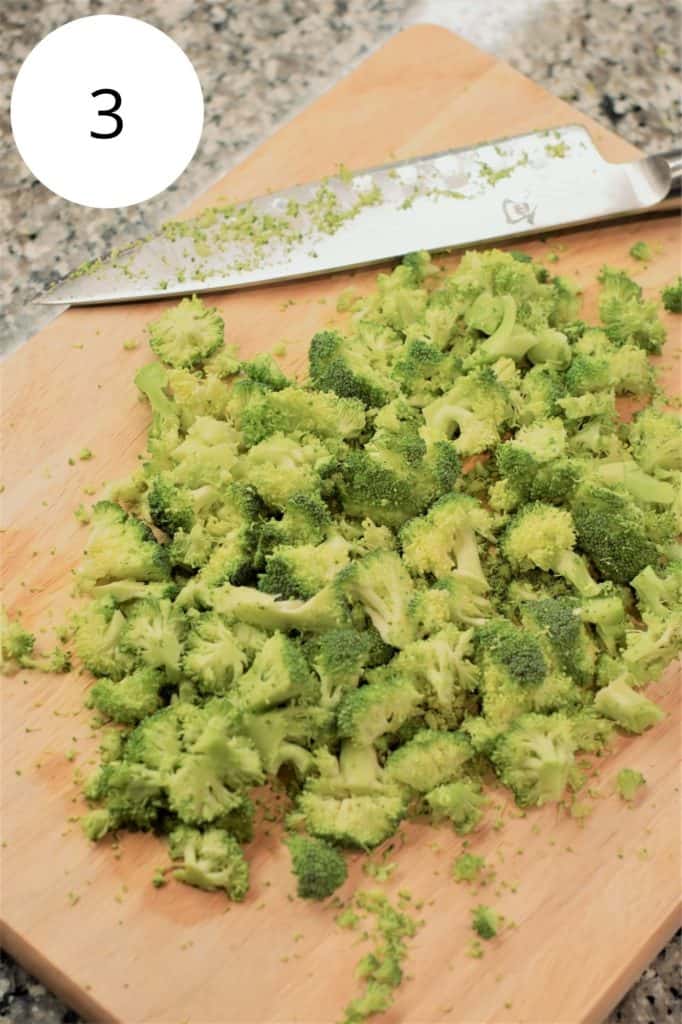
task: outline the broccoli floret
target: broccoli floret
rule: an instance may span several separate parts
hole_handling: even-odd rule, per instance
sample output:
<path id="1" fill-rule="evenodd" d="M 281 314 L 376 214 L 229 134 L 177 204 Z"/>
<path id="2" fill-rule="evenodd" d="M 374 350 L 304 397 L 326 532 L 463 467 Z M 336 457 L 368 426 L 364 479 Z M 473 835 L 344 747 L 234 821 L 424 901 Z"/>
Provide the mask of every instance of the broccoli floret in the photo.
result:
<path id="1" fill-rule="evenodd" d="M 632 245 L 629 250 L 629 255 L 637 261 L 646 262 L 650 261 L 653 257 L 653 251 L 650 245 L 642 240 L 639 240 Z"/>
<path id="2" fill-rule="evenodd" d="M 306 601 L 296 600 L 279 601 L 273 596 L 253 588 L 227 585 L 218 589 L 213 594 L 214 609 L 229 617 L 266 630 L 323 632 L 346 625 L 348 621 L 348 612 L 339 589 L 336 585 L 330 584 Z"/>
<path id="3" fill-rule="evenodd" d="M 657 548 L 648 535 L 645 517 L 636 502 L 610 489 L 586 483 L 577 493 L 572 508 L 576 535 L 581 549 L 586 553 L 603 576 L 618 583 L 627 583 L 646 566 L 657 561 Z"/>
<path id="4" fill-rule="evenodd" d="M 337 584 L 350 601 L 360 605 L 383 640 L 394 647 L 403 647 L 412 639 L 408 609 L 413 592 L 413 586 L 408 572 L 396 552 L 377 550 L 352 563 L 339 576 Z"/>
<path id="5" fill-rule="evenodd" d="M 289 838 L 287 842 L 292 862 L 292 869 L 297 879 L 297 895 L 304 899 L 324 900 L 345 882 L 347 875 L 347 868 L 343 856 L 331 845 L 321 840 L 296 835 Z"/>
<path id="6" fill-rule="evenodd" d="M 215 612 L 205 612 L 192 620 L 186 642 L 186 650 L 182 665 L 184 673 L 195 682 L 202 693 L 220 695 L 227 693 L 242 676 L 247 666 L 248 656 L 239 640 L 235 630 L 224 617 Z"/>
<path id="7" fill-rule="evenodd" d="M 102 838 L 115 827 L 111 814 L 106 808 L 98 808 L 81 817 L 80 822 L 82 829 L 86 837 L 93 842 L 95 842 Z"/>
<path id="8" fill-rule="evenodd" d="M 585 598 L 580 602 L 579 611 L 580 618 L 594 627 L 600 641 L 610 655 L 615 655 L 625 640 L 626 617 L 623 599 L 617 588 L 612 584 L 606 583 L 601 586 L 597 596 Z"/>
<path id="9" fill-rule="evenodd" d="M 338 760 L 329 753 L 319 754 L 317 758 L 318 775 L 309 779 L 303 792 L 299 798 L 298 805 L 308 830 L 314 836 L 337 843 L 368 849 L 375 847 L 395 832 L 407 809 L 407 798 L 404 788 L 389 780 L 379 766 L 374 747 L 346 741 L 342 746 Z"/>
<path id="10" fill-rule="evenodd" d="M 493 614 L 492 606 L 483 591 L 487 588 L 474 578 L 453 572 L 448 576 L 438 580 L 433 587 L 416 592 L 410 606 L 410 614 L 415 626 L 415 632 L 418 637 L 428 636 L 436 632 L 449 623 L 453 623 L 466 627 L 480 625 Z"/>
<path id="11" fill-rule="evenodd" d="M 522 625 L 535 635 L 548 663 L 557 671 L 571 677 L 577 684 L 585 686 L 591 682 L 595 669 L 596 653 L 595 646 L 583 622 L 585 617 L 584 608 L 588 601 L 581 603 L 578 599 L 557 597 L 524 603 L 521 608 Z M 593 597 L 593 602 L 605 599 Z"/>
<path id="12" fill-rule="evenodd" d="M 532 635 L 521 630 L 505 619 L 495 619 L 476 630 L 476 642 L 477 656 L 481 669 L 481 687 L 483 717 L 496 734 L 504 731 L 515 718 L 533 708 L 537 690 L 545 681 L 547 674 L 547 665 L 540 645 Z"/>
<path id="13" fill-rule="evenodd" d="M 35 643 L 35 636 L 23 628 L 17 620 L 10 620 L 4 609 L 0 606 L 0 637 L 2 660 L 1 668 L 3 672 L 11 673 L 17 670 L 24 660 L 31 657 Z"/>
<path id="14" fill-rule="evenodd" d="M 661 294 L 661 298 L 664 308 L 671 313 L 682 313 L 682 276 L 678 276 L 672 283 L 662 289 Z"/>
<path id="15" fill-rule="evenodd" d="M 564 396 L 566 391 L 563 375 L 550 367 L 541 364 L 531 368 L 523 377 L 521 381 L 518 407 L 515 411 L 521 424 L 530 424 L 556 416 L 559 410 L 558 400 Z"/>
<path id="16" fill-rule="evenodd" d="M 125 761 L 116 761 L 103 765 L 87 783 L 84 790 L 87 800 L 101 802 L 108 818 L 102 815 L 84 824 L 85 832 L 95 838 L 101 838 L 105 833 L 105 829 L 112 830 L 122 826 L 135 829 L 151 829 L 156 826 L 164 803 L 164 776 L 159 772 L 148 768 L 144 765 Z"/>
<path id="17" fill-rule="evenodd" d="M 630 279 L 624 271 L 604 266 L 599 275 L 599 280 L 602 286 L 599 303 L 599 312 L 607 334 L 614 343 L 620 345 L 628 343 L 634 344 L 652 353 L 659 353 L 666 338 L 666 332 L 658 317 L 655 302 L 642 300 L 640 286 Z"/>
<path id="18" fill-rule="evenodd" d="M 302 544 L 313 544 L 321 542 L 326 536 L 332 522 L 330 513 L 326 505 L 319 496 L 313 494 L 299 493 L 292 496 L 284 507 L 284 513 L 277 525 L 277 537 L 279 543 Z"/>
<path id="19" fill-rule="evenodd" d="M 277 392 L 287 387 L 291 383 L 271 355 L 267 353 L 260 353 L 250 359 L 241 363 L 240 370 L 247 378 L 255 382 L 265 389 Z"/>
<path id="20" fill-rule="evenodd" d="M 628 768 L 619 771 L 616 782 L 619 794 L 624 801 L 628 802 L 632 802 L 635 798 L 641 787 L 646 784 L 646 780 L 641 772 Z"/>
<path id="21" fill-rule="evenodd" d="M 575 530 L 571 514 L 567 510 L 541 503 L 532 503 L 521 510 L 511 522 L 503 539 L 503 551 L 514 568 L 526 570 L 534 566 L 546 572 L 552 572 L 567 579 L 581 595 L 590 596 L 598 593 L 598 586 L 591 576 L 586 564 L 573 550 L 575 543 Z"/>
<path id="22" fill-rule="evenodd" d="M 131 652 L 122 648 L 121 641 L 126 629 L 126 619 L 111 596 L 92 601 L 78 612 L 73 618 L 75 651 L 82 664 L 94 675 L 117 680 L 131 672 L 134 666 L 134 658 Z"/>
<path id="23" fill-rule="evenodd" d="M 100 501 L 93 507 L 92 528 L 86 551 L 78 575 L 79 588 L 85 593 L 91 592 L 97 584 L 112 581 L 133 581 L 146 582 L 167 580 L 169 576 L 169 565 L 166 551 L 156 540 L 151 531 L 145 524 L 126 513 L 120 506 L 108 501 Z"/>
<path id="24" fill-rule="evenodd" d="M 235 702 L 243 709 L 249 711 L 262 711 L 295 699 L 304 703 L 313 703 L 319 694 L 319 689 L 310 673 L 303 653 L 298 643 L 281 633 L 275 633 L 265 643 L 256 656 L 251 667 L 238 681 L 233 692 Z"/>
<path id="25" fill-rule="evenodd" d="M 472 910 L 472 927 L 477 934 L 485 940 L 489 940 L 493 938 L 497 935 L 500 925 L 500 919 L 498 914 L 488 906 L 480 905 Z"/>
<path id="26" fill-rule="evenodd" d="M 169 847 L 172 860 L 181 863 L 173 869 L 173 876 L 184 883 L 210 891 L 222 889 L 232 901 L 243 901 L 249 889 L 249 868 L 239 844 L 228 832 L 214 827 L 203 832 L 193 828 L 181 827 L 172 831 L 169 837 Z"/>
<path id="27" fill-rule="evenodd" d="M 293 387 L 288 387 L 282 390 L 266 392 L 260 399 L 249 404 L 238 422 L 247 446 L 254 445 L 275 433 L 305 432 L 313 434 L 323 439 L 328 438 L 343 440 L 358 437 L 364 429 L 366 417 L 363 404 L 355 399 L 340 397 L 336 394 Z"/>
<path id="28" fill-rule="evenodd" d="M 682 561 L 676 561 L 670 563 L 662 575 L 657 574 L 652 567 L 648 566 L 630 582 L 637 596 L 637 602 L 640 613 L 644 616 L 651 615 L 663 619 L 682 612 Z"/>
<path id="29" fill-rule="evenodd" d="M 182 755 L 182 718 L 178 713 L 178 705 L 174 704 L 163 708 L 141 721 L 129 735 L 124 745 L 126 761 L 140 763 L 151 769 L 164 773 L 172 772 L 179 767 Z"/>
<path id="30" fill-rule="evenodd" d="M 323 475 L 331 471 L 333 460 L 328 450 L 318 438 L 311 434 L 295 437 L 276 432 L 254 446 L 240 458 L 234 469 L 235 477 L 253 486 L 265 503 L 274 508 L 284 509 L 291 498 L 298 493 L 318 494 Z"/>
<path id="31" fill-rule="evenodd" d="M 600 753 L 607 748 L 613 736 L 614 730 L 613 723 L 607 719 L 600 716 L 591 705 L 580 708 L 571 714 L 571 730 L 576 750 L 585 751 L 589 753 Z"/>
<path id="32" fill-rule="evenodd" d="M 169 547 L 171 560 L 174 564 L 193 569 L 201 568 L 201 578 L 211 587 L 226 581 L 238 583 L 248 576 L 258 537 L 260 506 L 259 500 L 251 488 L 240 484 L 231 484 L 221 492 L 219 503 L 204 522 L 195 524 L 187 534 L 181 529 L 175 535 Z"/>
<path id="33" fill-rule="evenodd" d="M 321 634 L 311 646 L 311 663 L 320 680 L 321 690 L 321 702 L 324 707 L 336 707 L 344 693 L 353 690 L 358 686 L 363 670 L 369 663 L 373 646 L 372 639 L 367 631 L 360 632 L 349 627 L 334 630 Z"/>
<path id="34" fill-rule="evenodd" d="M 183 823 L 193 825 L 211 823 L 241 806 L 243 788 L 264 782 L 264 778 L 261 760 L 257 748 L 247 736 L 229 734 L 230 723 L 223 714 L 217 712 L 203 719 L 205 724 L 191 744 L 185 736 L 186 751 L 177 770 L 167 779 L 168 801 L 171 808 Z"/>
<path id="35" fill-rule="evenodd" d="M 225 486 L 231 481 L 231 474 L 237 475 L 239 434 L 230 423 L 210 416 L 200 416 L 195 418 L 182 441 L 171 451 L 172 477 L 174 482 L 196 489 L 195 501 L 199 509 L 210 493 L 202 490 L 205 485 Z"/>
<path id="36" fill-rule="evenodd" d="M 424 729 L 416 733 L 413 738 L 390 754 L 386 763 L 386 772 L 387 776 L 419 793 L 426 793 L 438 786 L 458 778 L 462 773 L 462 767 L 473 757 L 473 750 L 467 737 L 460 733 L 428 729 Z"/>
<path id="37" fill-rule="evenodd" d="M 637 414 L 633 419 L 628 430 L 628 439 L 635 458 L 645 472 L 655 474 L 664 471 L 682 471 L 682 421 L 676 416 L 656 407 L 648 407 Z"/>
<path id="38" fill-rule="evenodd" d="M 531 713 L 522 716 L 512 723 L 507 733 L 499 738 L 491 756 L 496 770 L 502 782 L 512 790 L 520 807 L 533 806 L 560 799 L 574 772 L 574 757 L 575 743 L 571 727 L 571 719 L 562 713 L 556 713 L 548 716 Z"/>
<path id="39" fill-rule="evenodd" d="M 151 667 L 139 668 L 117 681 L 105 677 L 98 680 L 90 689 L 88 695 L 88 705 L 96 709 L 114 721 L 124 724 L 135 724 L 156 711 L 162 704 L 160 692 L 165 680 L 162 673 Z"/>
<path id="40" fill-rule="evenodd" d="M 501 432 L 511 415 L 511 408 L 507 391 L 499 382 L 490 368 L 483 368 L 459 377 L 454 385 L 447 393 L 425 406 L 423 410 L 425 424 L 421 432 L 426 442 L 451 441 L 460 455 L 471 455 L 483 452 L 499 443 Z"/>
<path id="41" fill-rule="evenodd" d="M 569 459 L 563 458 L 566 448 L 566 432 L 561 420 L 554 418 L 520 428 L 513 440 L 504 443 L 496 449 L 495 458 L 498 469 L 507 482 L 513 496 L 512 508 L 523 502 L 535 500 L 561 503 L 570 497 L 578 482 L 581 469 Z"/>
<path id="42" fill-rule="evenodd" d="M 168 474 L 159 474 L 151 478 L 147 499 L 151 518 L 154 525 L 171 537 L 179 531 L 190 533 L 198 515 L 205 516 L 216 505 L 220 502 L 220 494 L 210 483 L 193 490 L 174 483 Z"/>
<path id="43" fill-rule="evenodd" d="M 178 305 L 169 309 L 157 320 L 148 324 L 149 342 L 152 349 L 163 362 L 172 367 L 193 367 L 200 365 L 224 344 L 224 323 L 217 309 L 205 305 L 199 297 L 183 298 Z"/>
<path id="44" fill-rule="evenodd" d="M 543 681 L 547 672 L 547 664 L 540 644 L 532 635 L 516 627 L 506 619 L 495 619 L 476 629 L 476 647 L 483 668 L 484 678 L 497 679 L 501 682 L 511 681 L 522 686 L 534 686 Z"/>
<path id="45" fill-rule="evenodd" d="M 372 679 L 382 673 L 396 672 L 405 678 L 411 679 L 422 694 L 426 720 L 430 724 L 444 724 L 449 728 L 456 727 L 470 708 L 471 696 L 478 682 L 478 671 L 470 659 L 472 654 L 472 630 L 461 631 L 453 624 L 446 625 L 426 639 L 418 640 L 405 646 L 386 669 L 377 670 L 367 677 Z"/>
<path id="46" fill-rule="evenodd" d="M 321 708 L 291 705 L 266 712 L 247 715 L 242 720 L 242 728 L 252 740 L 259 752 L 264 769 L 271 776 L 275 776 L 283 764 L 291 765 L 299 777 L 304 778 L 313 767 L 313 756 L 309 748 L 329 738 L 332 721 L 331 715 Z"/>
<path id="47" fill-rule="evenodd" d="M 626 644 L 623 654 L 623 663 L 637 683 L 647 683 L 658 678 L 668 664 L 674 660 L 682 651 L 682 612 L 678 610 L 665 619 L 647 612 L 643 614 L 647 630 L 634 629 L 626 631 Z"/>
<path id="48" fill-rule="evenodd" d="M 397 360 L 393 368 L 392 375 L 399 383 L 402 392 L 422 400 L 426 399 L 438 387 L 432 382 L 438 375 L 443 366 L 445 359 L 443 352 L 436 346 L 420 338 L 416 338 L 407 342 L 404 350 Z"/>
<path id="49" fill-rule="evenodd" d="M 475 498 L 457 493 L 441 498 L 425 516 L 411 520 L 403 528 L 400 535 L 405 563 L 414 573 L 429 574 L 442 578 L 447 577 L 456 569 L 460 579 L 471 580 L 474 587 L 486 588 L 487 584 L 481 566 L 476 537 L 477 533 L 490 538 L 492 523 L 490 515 Z"/>
<path id="50" fill-rule="evenodd" d="M 345 514 L 362 520 L 368 516 L 377 524 L 397 528 L 407 519 L 420 513 L 439 497 L 452 489 L 460 471 L 459 458 L 450 444 L 441 442 L 427 445 L 416 430 L 409 425 L 399 425 L 398 429 L 380 428 L 364 449 L 349 452 L 341 464 L 338 484 Z"/>
<path id="51" fill-rule="evenodd" d="M 331 581 L 349 561 L 349 544 L 342 536 L 336 535 L 316 545 L 279 545 L 265 558 L 266 570 L 259 577 L 259 588 L 282 598 L 309 598 Z"/>
<path id="52" fill-rule="evenodd" d="M 340 397 L 356 399 L 368 408 L 384 405 L 397 392 L 397 386 L 391 377 L 385 350 L 379 345 L 373 348 L 363 343 L 363 337 L 345 338 L 335 331 L 326 330 L 313 335 L 309 351 L 309 372 L 312 385 L 316 390 L 334 392 Z"/>
<path id="53" fill-rule="evenodd" d="M 475 829 L 482 818 L 486 802 L 479 783 L 468 780 L 459 780 L 439 785 L 426 794 L 425 799 L 432 819 L 437 822 L 446 819 L 451 821 L 457 833 L 461 835 L 466 835 Z"/>
<path id="54" fill-rule="evenodd" d="M 364 746 L 371 744 L 387 733 L 395 733 L 414 713 L 421 701 L 420 693 L 408 678 L 394 673 L 390 667 L 375 671 L 387 673 L 379 679 L 345 695 L 338 709 L 337 724 L 339 735 L 352 740 Z"/>
<path id="55" fill-rule="evenodd" d="M 665 717 L 664 712 L 654 703 L 636 691 L 629 685 L 627 675 L 621 675 L 597 692 L 594 701 L 595 710 L 604 717 L 613 721 L 627 731 L 638 734 L 643 732 L 654 725 Z"/>
<path id="56" fill-rule="evenodd" d="M 176 681 L 179 677 L 183 654 L 183 643 L 186 627 L 183 611 L 179 610 L 168 600 L 158 600 L 147 599 L 134 602 L 128 614 L 126 627 L 121 637 L 121 644 L 124 649 L 133 653 L 138 662 L 153 669 L 163 669 L 169 681 Z"/>

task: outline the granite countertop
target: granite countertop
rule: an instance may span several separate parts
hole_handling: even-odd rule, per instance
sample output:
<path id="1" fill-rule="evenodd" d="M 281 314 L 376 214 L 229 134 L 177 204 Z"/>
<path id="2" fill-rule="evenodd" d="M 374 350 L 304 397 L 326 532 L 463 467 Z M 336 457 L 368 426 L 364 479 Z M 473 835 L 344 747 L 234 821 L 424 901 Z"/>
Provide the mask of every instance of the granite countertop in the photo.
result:
<path id="1" fill-rule="evenodd" d="M 33 179 L 12 145 L 6 101 L 0 111 L 0 232 L 8 245 L 0 265 L 0 308 L 3 320 L 2 351 L 16 347 L 55 315 L 51 310 L 29 305 L 32 297 L 53 279 L 84 260 L 133 239 L 179 212 L 190 200 L 304 104 L 334 83 L 346 70 L 397 29 L 416 19 L 447 25 L 476 44 L 504 58 L 528 76 L 650 153 L 670 148 L 680 129 L 679 67 L 680 9 L 675 0 L 498 0 L 302 0 L 165 0 L 162 6 L 139 0 L 122 0 L 115 12 L 145 18 L 171 34 L 190 56 L 202 81 L 206 106 L 205 134 L 192 164 L 172 188 L 141 207 L 97 211 L 71 205 L 53 195 Z M 69 19 L 112 10 L 101 0 L 4 0 L 0 88 L 7 99 L 22 59 L 43 36 Z M 678 933 L 608 1019 L 608 1023 L 654 1024 L 681 1019 L 682 1001 L 679 979 L 682 958 Z M 48 1024 L 81 1020 L 4 954 L 0 959 L 0 1022 Z"/>

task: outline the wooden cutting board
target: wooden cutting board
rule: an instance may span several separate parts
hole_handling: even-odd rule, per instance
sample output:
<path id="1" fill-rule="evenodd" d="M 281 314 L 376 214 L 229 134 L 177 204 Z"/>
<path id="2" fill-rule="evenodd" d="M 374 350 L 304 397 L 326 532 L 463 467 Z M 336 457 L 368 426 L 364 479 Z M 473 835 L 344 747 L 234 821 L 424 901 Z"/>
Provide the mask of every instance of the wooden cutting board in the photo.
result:
<path id="1" fill-rule="evenodd" d="M 363 951 L 354 934 L 335 927 L 332 909 L 290 902 L 293 884 L 276 828 L 252 845 L 252 891 L 243 906 L 175 884 L 158 891 L 149 883 L 155 866 L 165 862 L 163 846 L 150 836 L 124 836 L 117 851 L 107 842 L 92 848 L 69 819 L 83 810 L 73 775 L 91 772 L 96 756 L 81 698 L 88 683 L 77 675 L 53 678 L 22 673 L 2 684 L 2 910 L 5 946 L 90 1020 L 166 1024 L 224 1022 L 333 1022 L 357 990 L 352 969 Z M 488 826 L 470 844 L 498 868 L 498 879 L 483 896 L 518 925 L 489 945 L 483 960 L 468 959 L 469 911 L 482 897 L 453 882 L 448 871 L 462 844 L 450 830 L 408 826 L 390 891 L 407 886 L 424 902 L 425 924 L 414 941 L 407 980 L 385 1022 L 552 1023 L 599 1022 L 673 932 L 679 916 L 680 867 L 679 714 L 672 669 L 654 693 L 671 715 L 651 733 L 633 741 L 622 740 L 602 768 L 594 814 L 583 826 L 554 807 L 522 817 L 500 799 L 503 829 Z M 69 602 L 70 574 L 87 536 L 72 515 L 74 507 L 105 482 L 131 471 L 143 443 L 148 414 L 133 385 L 134 372 L 149 358 L 144 344 L 135 352 L 122 349 L 166 303 L 67 311 L 7 361 L 2 396 L 5 603 L 32 628 L 59 621 Z M 192 212 L 226 194 L 237 200 L 332 172 L 340 160 L 352 168 L 577 120 L 588 125 L 605 156 L 631 160 L 637 151 L 499 62 L 438 27 L 420 26 L 401 33 L 271 139 L 197 202 Z M 331 317 L 347 274 L 217 297 L 231 336 L 246 357 L 287 339 L 289 369 L 303 366 L 308 338 Z M 678 228 L 673 217 L 554 236 L 558 270 L 584 281 L 588 313 L 594 313 L 594 276 L 604 261 L 627 266 L 652 295 L 678 271 Z M 613 795 L 613 777 L 623 765 L 642 770 L 650 785 L 631 809 Z M 640 237 L 661 250 L 649 268 L 632 262 L 626 251 Z M 543 258 L 550 250 L 540 241 L 515 246 Z M 668 358 L 667 384 L 679 388 L 679 365 Z M 354 274 L 353 286 L 369 289 L 375 272 Z M 364 880 L 355 857 L 346 894 Z M 95 453 L 92 461 L 67 463 L 86 445 Z"/>

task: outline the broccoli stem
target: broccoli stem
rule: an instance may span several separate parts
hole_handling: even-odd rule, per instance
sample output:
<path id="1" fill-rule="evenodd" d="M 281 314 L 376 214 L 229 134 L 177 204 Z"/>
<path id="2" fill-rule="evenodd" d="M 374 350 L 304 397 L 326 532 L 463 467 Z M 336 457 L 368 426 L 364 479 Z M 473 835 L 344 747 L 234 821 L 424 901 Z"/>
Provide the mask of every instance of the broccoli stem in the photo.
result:
<path id="1" fill-rule="evenodd" d="M 596 596 L 600 589 L 599 585 L 592 577 L 582 558 L 574 552 L 568 551 L 560 555 L 556 560 L 554 566 L 554 571 L 568 580 L 580 594 L 587 597 Z"/>

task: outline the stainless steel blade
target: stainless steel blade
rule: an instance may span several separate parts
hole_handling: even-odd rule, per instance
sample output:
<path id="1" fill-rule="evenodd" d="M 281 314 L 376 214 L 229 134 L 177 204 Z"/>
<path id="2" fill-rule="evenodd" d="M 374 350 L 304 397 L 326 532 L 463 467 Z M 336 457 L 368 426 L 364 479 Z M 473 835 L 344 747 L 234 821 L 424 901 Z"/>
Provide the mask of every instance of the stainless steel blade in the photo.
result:
<path id="1" fill-rule="evenodd" d="M 583 126 L 568 126 L 391 164 L 352 174 L 348 173 L 202 213 L 196 220 L 170 222 L 161 232 L 67 277 L 36 301 L 57 304 L 92 304 L 156 298 L 235 288 L 296 278 L 388 260 L 416 250 L 441 250 L 520 236 L 630 213 L 660 203 L 668 193 L 672 178 L 670 165 L 662 157 L 651 157 L 632 163 L 612 164 L 603 159 Z"/>

